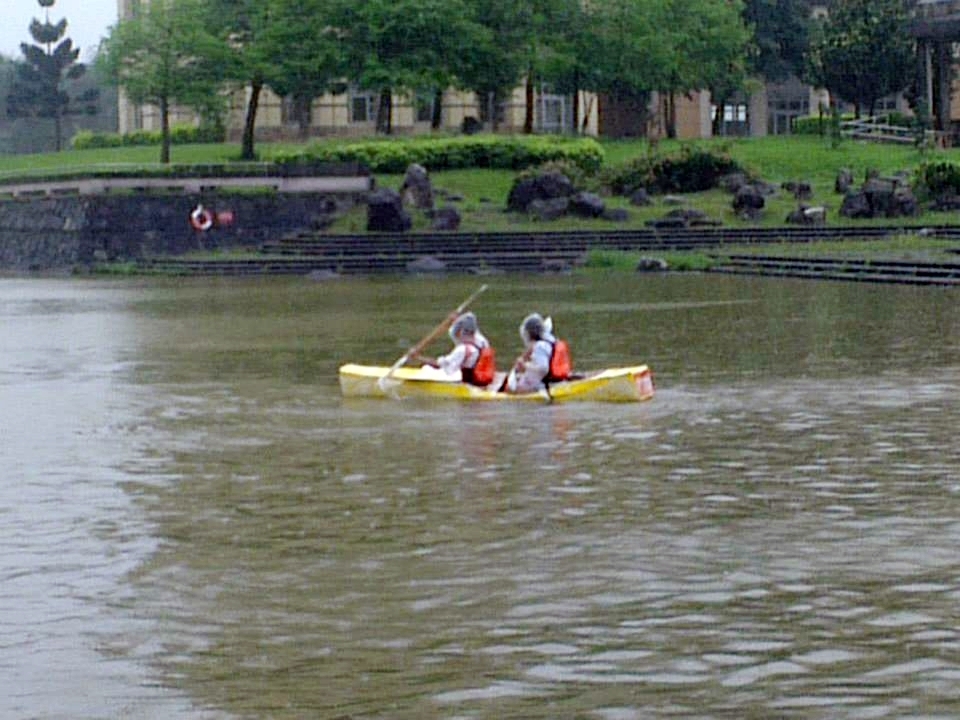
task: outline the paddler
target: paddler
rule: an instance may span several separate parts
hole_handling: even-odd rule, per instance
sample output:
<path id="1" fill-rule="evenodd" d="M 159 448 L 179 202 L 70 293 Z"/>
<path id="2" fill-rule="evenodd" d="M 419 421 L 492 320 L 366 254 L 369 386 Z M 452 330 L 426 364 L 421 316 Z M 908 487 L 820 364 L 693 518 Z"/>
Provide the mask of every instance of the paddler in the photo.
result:
<path id="1" fill-rule="evenodd" d="M 568 379 L 571 375 L 571 359 L 568 345 L 565 341 L 557 339 L 553 334 L 552 318 L 543 318 L 539 313 L 532 313 L 525 318 L 518 329 L 526 349 L 514 365 L 501 389 L 511 393 L 525 393 L 548 389 L 551 383 Z"/>
<path id="2" fill-rule="evenodd" d="M 463 382 L 482 387 L 489 385 L 494 380 L 495 370 L 495 354 L 490 342 L 480 331 L 476 317 L 472 312 L 466 312 L 456 318 L 450 327 L 449 335 L 454 344 L 453 348 L 448 354 L 440 356 L 431 361 L 423 358 L 428 365 L 439 368 L 451 376 L 459 375 Z"/>

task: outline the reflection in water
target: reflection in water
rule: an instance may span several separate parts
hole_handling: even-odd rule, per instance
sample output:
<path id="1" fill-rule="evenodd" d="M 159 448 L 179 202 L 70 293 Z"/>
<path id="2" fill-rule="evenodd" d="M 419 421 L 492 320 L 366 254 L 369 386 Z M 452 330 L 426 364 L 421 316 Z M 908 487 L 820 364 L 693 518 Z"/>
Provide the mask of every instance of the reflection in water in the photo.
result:
<path id="1" fill-rule="evenodd" d="M 390 362 L 464 294 L 462 281 L 358 281 L 156 286 L 131 305 L 140 344 L 127 377 L 137 396 L 136 447 L 113 466 L 136 510 L 114 511 L 125 530 L 151 543 L 102 611 L 118 625 L 117 654 L 145 665 L 157 681 L 195 703 L 175 714 L 193 718 L 205 712 L 260 718 L 345 717 L 592 717 L 613 720 L 656 717 L 887 717 L 955 714 L 960 576 L 955 549 L 960 536 L 960 455 L 953 432 L 959 422 L 960 334 L 953 295 L 941 291 L 710 278 L 562 278 L 499 280 L 475 309 L 507 358 L 518 320 L 531 308 L 556 316 L 582 368 L 649 360 L 658 380 L 658 396 L 646 405 L 545 406 L 340 400 L 335 367 L 346 360 Z"/>

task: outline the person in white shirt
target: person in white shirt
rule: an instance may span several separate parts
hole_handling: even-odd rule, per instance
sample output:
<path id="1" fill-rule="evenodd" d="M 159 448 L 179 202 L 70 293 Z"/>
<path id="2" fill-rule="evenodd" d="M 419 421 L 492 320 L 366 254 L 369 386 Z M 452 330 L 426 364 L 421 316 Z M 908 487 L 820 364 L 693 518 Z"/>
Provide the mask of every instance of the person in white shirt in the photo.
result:
<path id="1" fill-rule="evenodd" d="M 526 350 L 517 361 L 507 377 L 504 388 L 507 392 L 516 393 L 535 392 L 545 388 L 550 371 L 556 340 L 552 333 L 552 318 L 543 319 L 537 312 L 525 317 L 519 329 Z"/>
<path id="2" fill-rule="evenodd" d="M 495 372 L 495 363 L 493 349 L 487 338 L 480 332 L 475 314 L 468 312 L 459 316 L 452 324 L 448 334 L 455 345 L 450 352 L 433 360 L 426 360 L 427 364 L 442 370 L 448 375 L 478 386 L 485 386 L 492 382 Z"/>

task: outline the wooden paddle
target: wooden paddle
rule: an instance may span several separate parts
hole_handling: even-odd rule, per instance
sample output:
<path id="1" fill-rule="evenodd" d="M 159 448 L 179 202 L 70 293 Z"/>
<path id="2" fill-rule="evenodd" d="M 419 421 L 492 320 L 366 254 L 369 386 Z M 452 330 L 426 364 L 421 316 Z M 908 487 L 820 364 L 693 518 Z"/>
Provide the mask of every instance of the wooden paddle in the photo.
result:
<path id="1" fill-rule="evenodd" d="M 388 372 L 378 380 L 378 386 L 382 391 L 387 392 L 388 379 L 413 356 L 417 355 L 447 329 L 466 308 L 481 294 L 489 287 L 485 283 L 466 299 L 426 336 L 410 349 L 392 365 Z"/>

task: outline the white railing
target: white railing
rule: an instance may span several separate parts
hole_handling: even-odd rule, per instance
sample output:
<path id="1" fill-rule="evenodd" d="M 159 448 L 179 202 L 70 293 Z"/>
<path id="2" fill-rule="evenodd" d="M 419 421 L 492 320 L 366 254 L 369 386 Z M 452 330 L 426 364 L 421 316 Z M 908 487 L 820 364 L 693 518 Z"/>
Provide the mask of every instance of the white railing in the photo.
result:
<path id="1" fill-rule="evenodd" d="M 911 127 L 889 124 L 887 116 L 876 116 L 864 118 L 840 121 L 840 134 L 848 138 L 900 144 L 914 144 L 917 140 L 916 130 Z M 943 133 L 938 133 L 932 130 L 925 130 L 924 135 L 925 145 L 938 146 L 941 142 Z"/>

